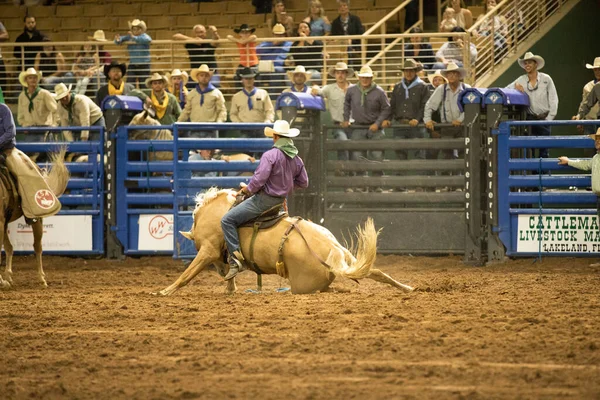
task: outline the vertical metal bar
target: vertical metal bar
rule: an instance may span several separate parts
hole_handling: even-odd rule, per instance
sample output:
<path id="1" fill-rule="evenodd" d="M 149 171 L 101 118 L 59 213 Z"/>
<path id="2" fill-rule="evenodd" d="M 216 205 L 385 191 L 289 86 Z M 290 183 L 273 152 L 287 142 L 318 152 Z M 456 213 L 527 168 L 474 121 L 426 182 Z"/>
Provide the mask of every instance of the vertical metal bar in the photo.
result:
<path id="1" fill-rule="evenodd" d="M 423 15 L 423 0 L 419 0 L 419 19 L 417 27 L 418 26 L 422 27 L 424 26 Z M 437 26 L 439 26 L 439 21 L 438 24 Z"/>
<path id="2" fill-rule="evenodd" d="M 386 37 L 382 36 L 380 42 L 381 46 L 382 60 L 382 75 L 383 77 L 387 76 L 386 71 L 386 52 L 384 51 L 386 46 Z M 384 22 L 381 26 L 381 34 L 385 35 L 387 30 L 386 27 L 387 22 Z"/>
<path id="3" fill-rule="evenodd" d="M 495 12 L 492 16 L 492 23 L 490 39 L 491 39 L 491 71 L 494 71 L 495 63 L 496 48 L 495 45 L 495 21 L 494 19 L 496 15 L 497 11 L 495 11 Z"/>
<path id="4" fill-rule="evenodd" d="M 328 54 L 327 47 L 328 39 L 327 39 L 323 41 L 323 72 L 321 76 L 322 80 L 320 85 L 325 86 L 327 83 L 327 73 L 328 69 L 327 62 L 327 58 L 324 54 Z"/>
<path id="5" fill-rule="evenodd" d="M 173 258 L 181 258 L 180 249 L 177 242 L 179 229 L 179 210 L 180 212 L 178 193 L 178 181 L 179 173 L 178 169 L 179 157 L 179 134 L 178 125 L 176 122 L 173 126 L 173 180 L 173 225 L 174 229 L 173 240 Z M 187 156 L 185 154 L 183 158 L 187 160 Z"/>

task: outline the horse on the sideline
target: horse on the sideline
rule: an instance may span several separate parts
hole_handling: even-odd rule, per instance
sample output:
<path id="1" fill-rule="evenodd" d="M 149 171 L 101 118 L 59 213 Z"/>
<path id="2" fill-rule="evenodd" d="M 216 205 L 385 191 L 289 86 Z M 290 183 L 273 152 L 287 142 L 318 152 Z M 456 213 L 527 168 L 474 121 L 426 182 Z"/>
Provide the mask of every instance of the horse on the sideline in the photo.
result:
<path id="1" fill-rule="evenodd" d="M 329 286 L 337 276 L 356 280 L 366 278 L 389 284 L 404 291 L 411 292 L 413 288 L 398 282 L 380 270 L 373 268 L 376 258 L 378 232 L 375 228 L 372 219 L 368 219 L 363 228 L 357 227 L 357 243 L 353 253 L 341 245 L 332 233 L 324 227 L 303 219 L 285 217 L 272 227 L 258 231 L 251 250 L 253 227 L 243 227 L 239 229 L 242 252 L 246 260 L 251 259 L 262 274 L 277 274 L 289 280 L 292 293 L 303 294 L 330 290 Z M 207 192 L 199 194 L 196 199 L 196 207 L 193 213 L 193 226 L 189 232 L 179 232 L 185 237 L 194 241 L 198 253 L 190 265 L 174 283 L 155 294 L 169 295 L 187 284 L 201 271 L 213 263 L 221 276 L 226 276 L 229 267 L 225 260 L 225 242 L 220 220 L 236 201 L 236 191 L 229 189 L 220 190 L 212 187 Z M 228 281 L 227 291 L 232 294 L 236 289 L 235 278 Z"/>
<path id="2" fill-rule="evenodd" d="M 152 130 L 141 129 L 132 131 L 131 138 L 133 140 L 162 140 L 166 141 L 168 140 L 173 141 L 173 135 L 171 131 L 167 129 Z M 130 122 L 128 126 L 159 126 L 161 125 L 159 121 L 151 117 L 147 109 L 146 110 L 135 115 Z M 148 151 L 148 161 L 169 161 L 173 160 L 173 153 L 165 151 Z"/>
<path id="3" fill-rule="evenodd" d="M 21 207 L 21 198 L 18 194 L 17 189 L 17 180 L 5 169 L 0 172 L 0 222 L 0 243 L 3 243 L 6 254 L 6 267 L 4 273 L 4 279 L 0 274 L 0 289 L 10 287 L 13 281 L 12 276 L 13 247 L 7 231 L 9 223 L 19 219 L 23 214 Z M 64 163 L 64 158 L 66 150 L 62 150 L 49 156 L 52 164 L 49 172 L 45 169 L 41 170 L 42 176 L 54 194 L 58 197 L 65 192 L 69 179 L 70 175 L 68 170 Z M 42 247 L 43 223 L 41 218 L 37 218 L 31 226 L 34 238 L 34 248 L 39 280 L 45 288 L 47 286 L 42 263 Z"/>

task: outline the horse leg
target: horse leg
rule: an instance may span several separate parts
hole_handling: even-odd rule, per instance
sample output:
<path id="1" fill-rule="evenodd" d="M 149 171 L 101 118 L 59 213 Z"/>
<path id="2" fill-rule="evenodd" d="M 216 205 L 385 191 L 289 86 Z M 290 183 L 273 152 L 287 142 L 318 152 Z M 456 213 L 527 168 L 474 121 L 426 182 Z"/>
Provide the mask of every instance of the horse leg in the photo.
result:
<path id="1" fill-rule="evenodd" d="M 378 269 L 372 268 L 366 278 L 372 279 L 372 280 L 383 283 L 388 284 L 402 290 L 406 292 L 413 292 L 414 288 L 403 284 L 393 279 L 392 277 Z"/>
<path id="2" fill-rule="evenodd" d="M 5 244 L 5 250 L 7 254 L 7 265 L 5 269 L 5 274 L 6 280 L 3 279 L 1 275 L 0 276 L 0 289 L 10 288 L 12 280 L 12 272 L 9 268 L 8 257 L 8 249 Z M 5 237 L 7 237 L 6 233 L 5 229 L 0 232 L 0 242 L 1 244 L 4 240 L 3 235 L 6 235 Z M 0 254 L 0 263 L 1 261 L 1 252 Z"/>
<path id="3" fill-rule="evenodd" d="M 7 227 L 6 227 L 3 234 L 4 235 L 3 239 L 6 258 L 5 277 L 7 281 L 11 284 L 13 283 L 12 277 L 13 273 L 12 269 L 13 253 L 13 247 L 7 232 Z"/>
<path id="4" fill-rule="evenodd" d="M 170 295 L 182 287 L 188 284 L 190 280 L 194 278 L 201 271 L 219 258 L 219 251 L 212 251 L 212 248 L 208 248 L 208 246 L 202 246 L 197 255 L 188 267 L 173 284 L 158 292 L 154 292 L 150 294 L 157 295 L 166 296 Z"/>
<path id="5" fill-rule="evenodd" d="M 45 278 L 45 274 L 43 270 L 42 259 L 42 247 L 43 225 L 42 220 L 43 219 L 39 218 L 32 224 L 32 228 L 34 237 L 34 250 L 35 254 L 39 280 L 45 288 L 48 286 Z"/>

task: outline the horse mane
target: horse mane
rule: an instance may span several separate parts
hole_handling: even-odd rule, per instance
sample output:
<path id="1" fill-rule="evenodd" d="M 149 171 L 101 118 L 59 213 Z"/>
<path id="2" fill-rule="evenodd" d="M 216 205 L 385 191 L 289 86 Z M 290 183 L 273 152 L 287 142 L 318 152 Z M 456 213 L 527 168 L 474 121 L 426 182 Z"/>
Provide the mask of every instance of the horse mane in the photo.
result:
<path id="1" fill-rule="evenodd" d="M 206 206 L 217 198 L 222 194 L 226 193 L 230 193 L 232 191 L 229 189 L 220 189 L 217 187 L 212 187 L 204 192 L 198 194 L 195 199 L 196 206 L 194 212 L 200 208 Z"/>

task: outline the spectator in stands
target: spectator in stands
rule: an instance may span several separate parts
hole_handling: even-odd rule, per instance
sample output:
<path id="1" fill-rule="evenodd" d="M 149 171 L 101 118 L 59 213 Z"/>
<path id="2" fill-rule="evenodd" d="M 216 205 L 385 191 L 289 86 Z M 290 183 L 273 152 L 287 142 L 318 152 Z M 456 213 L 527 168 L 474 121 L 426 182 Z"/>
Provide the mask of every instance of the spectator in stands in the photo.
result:
<path id="1" fill-rule="evenodd" d="M 339 16 L 332 22 L 331 35 L 337 36 L 356 35 L 362 35 L 364 32 L 364 28 L 359 17 L 349 13 L 349 0 L 338 0 L 339 6 L 338 10 Z M 349 64 L 352 66 L 358 65 L 360 58 L 360 40 L 356 39 L 351 41 L 349 47 L 347 48 Z"/>
<path id="2" fill-rule="evenodd" d="M 228 35 L 227 39 L 236 43 L 239 53 L 240 58 L 238 67 L 236 71 L 236 76 L 240 74 L 245 68 L 249 68 L 257 70 L 259 62 L 257 55 L 256 42 L 257 37 L 253 34 L 256 29 L 250 27 L 246 24 L 241 24 L 241 26 L 234 30 L 237 36 Z"/>
<path id="3" fill-rule="evenodd" d="M 289 55 L 292 42 L 284 40 L 286 33 L 283 25 L 278 24 L 273 27 L 272 34 L 274 38 L 279 38 L 272 41 L 261 42 L 257 47 L 256 51 L 260 59 L 259 68 L 261 75 L 261 81 L 264 86 L 269 86 L 268 90 L 270 94 L 275 94 L 279 92 L 276 86 L 280 85 L 283 86 L 285 79 L 285 62 Z"/>
<path id="4" fill-rule="evenodd" d="M 433 65 L 433 69 L 446 69 L 450 63 L 454 63 L 460 67 L 464 67 L 464 42 L 461 36 L 456 35 L 448 38 L 448 42 L 444 43 L 436 53 L 436 58 L 438 61 Z M 477 51 L 476 46 L 472 43 L 470 43 L 470 61 L 473 65 L 477 57 Z M 457 27 L 452 30 L 453 33 L 462 33 L 466 32 L 462 27 Z"/>
<path id="5" fill-rule="evenodd" d="M 143 20 L 135 19 L 128 23 L 130 30 L 125 36 L 116 35 L 114 42 L 119 45 L 127 41 L 127 48 L 129 55 L 128 78 L 135 87 L 139 87 L 142 82 L 147 78 L 150 73 L 151 58 L 150 57 L 150 45 L 152 38 L 146 33 L 147 27 Z"/>
<path id="6" fill-rule="evenodd" d="M 2 89 L 7 90 L 6 69 L 5 65 L 1 52 L 1 48 L 0 51 L 0 90 Z M 0 43 L 3 42 L 7 42 L 9 39 L 9 35 L 4 25 L 0 21 Z"/>
<path id="7" fill-rule="evenodd" d="M 252 3 L 256 8 L 255 14 L 268 14 L 272 12 L 272 1 L 270 0 L 252 0 Z"/>
<path id="8" fill-rule="evenodd" d="M 37 54 L 35 58 L 34 67 L 36 70 L 41 72 L 43 77 L 40 82 L 40 85 L 47 90 L 53 89 L 56 84 L 62 82 L 68 83 L 73 81 L 73 73 L 67 70 L 65 59 L 62 53 L 57 51 L 55 47 L 50 43 L 51 41 L 49 38 L 45 37 L 41 39 L 44 43 L 44 45 L 41 52 Z"/>
<path id="9" fill-rule="evenodd" d="M 409 43 L 405 44 L 405 58 L 412 58 L 423 65 L 424 69 L 431 70 L 436 60 L 430 43 L 425 43 L 425 38 L 421 36 L 411 36 Z M 410 30 L 410 33 L 417 34 L 423 33 L 423 30 L 419 27 L 415 27 Z"/>
<path id="10" fill-rule="evenodd" d="M 413 59 L 406 59 L 404 63 L 401 67 L 403 73 L 403 77 L 399 84 L 396 84 L 391 95 L 391 103 L 390 112 L 382 124 L 383 128 L 390 127 L 392 120 L 403 126 L 394 128 L 394 137 L 403 139 L 424 138 L 429 137 L 426 128 L 416 126 L 423 121 L 425 106 L 431 94 L 427 86 L 416 74 L 422 70 L 422 66 Z M 396 150 L 397 159 L 404 160 L 409 159 L 407 150 Z M 425 150 L 418 150 L 415 155 L 416 159 L 425 159 Z M 401 191 L 406 191 L 402 187 Z"/>
<path id="11" fill-rule="evenodd" d="M 85 43 L 81 48 L 80 52 L 78 52 L 76 60 L 72 67 L 72 71 L 76 80 L 76 87 L 74 91 L 76 94 L 85 95 L 90 84 L 95 88 L 94 93 L 100 86 L 94 82 L 99 82 L 99 56 L 89 43 Z"/>
<path id="12" fill-rule="evenodd" d="M 156 119 L 163 125 L 171 125 L 176 122 L 181 114 L 181 108 L 178 99 L 172 94 L 164 90 L 168 84 L 168 80 L 163 76 L 158 73 L 154 73 L 150 78 L 146 79 L 145 84 L 148 89 L 141 90 L 135 89 L 129 94 L 139 98 L 146 103 L 147 106 L 153 108 L 156 113 Z"/>
<path id="13" fill-rule="evenodd" d="M 435 123 L 431 115 L 437 110 L 440 110 L 440 122 L 453 125 L 450 127 L 441 128 L 441 137 L 464 137 L 464 133 L 462 125 L 464 118 L 464 112 L 461 112 L 458 105 L 458 98 L 461 92 L 470 87 L 469 85 L 461 82 L 465 77 L 466 73 L 465 69 L 452 62 L 450 62 L 445 70 L 441 71 L 441 75 L 445 78 L 447 82 L 437 87 L 425 105 L 424 115 L 423 119 L 428 130 L 433 131 Z M 458 150 L 442 151 L 443 158 L 459 158 Z"/>
<path id="14" fill-rule="evenodd" d="M 55 99 L 59 102 L 58 111 L 61 126 L 74 126 L 78 127 L 95 126 L 106 128 L 105 122 L 102 111 L 90 98 L 84 95 L 78 95 L 71 92 L 71 85 L 67 86 L 63 83 L 59 83 L 54 90 Z M 90 132 L 86 130 L 75 133 L 80 135 L 77 141 L 89 141 L 87 140 L 98 141 L 100 138 L 100 131 L 94 131 Z"/>
<path id="15" fill-rule="evenodd" d="M 348 89 L 354 85 L 347 80 L 354 76 L 354 70 L 348 67 L 346 63 L 342 62 L 338 62 L 335 66 L 330 68 L 328 72 L 329 76 L 335 78 L 335 82 L 327 85 L 321 89 L 314 85 L 310 93 L 314 96 L 320 95 L 327 100 L 327 108 L 329 111 L 332 119 L 332 123 L 338 127 L 332 130 L 333 138 L 337 140 L 348 140 L 347 131 L 341 127 L 344 120 L 344 100 Z M 348 161 L 349 158 L 348 151 L 338 151 L 338 160 Z M 352 122 L 351 118 L 349 121 Z"/>
<path id="16" fill-rule="evenodd" d="M 17 62 L 17 70 L 21 71 L 33 67 L 36 55 L 42 51 L 42 48 L 39 44 L 34 46 L 29 46 L 23 47 L 15 45 L 13 55 Z M 24 19 L 24 32 L 17 37 L 15 41 L 17 43 L 38 43 L 43 41 L 43 38 L 47 36 L 36 29 L 36 18 L 33 16 L 26 16 Z"/>
<path id="17" fill-rule="evenodd" d="M 502 59 L 506 51 L 506 47 L 507 43 L 506 39 L 509 33 L 507 19 L 501 15 L 495 15 L 489 20 L 485 20 L 484 18 L 486 14 L 494 9 L 497 5 L 496 0 L 487 0 L 483 2 L 484 12 L 477 18 L 477 22 L 481 21 L 474 33 L 476 37 L 478 36 L 482 36 L 486 37 L 494 34 L 493 38 L 495 50 L 495 61 L 497 62 Z"/>
<path id="18" fill-rule="evenodd" d="M 331 25 L 324 11 L 322 4 L 320 0 L 313 0 L 309 2 L 308 16 L 302 21 L 308 24 L 310 29 L 310 36 L 328 36 L 331 32 Z M 300 34 L 300 28 L 299 31 Z"/>
<path id="19" fill-rule="evenodd" d="M 110 64 L 104 66 L 104 75 L 108 81 L 107 85 L 100 87 L 96 95 L 95 103 L 101 107 L 103 101 L 107 96 L 120 95 L 128 95 L 134 88 L 132 84 L 126 82 L 123 78 L 127 71 L 126 65 L 113 60 Z"/>
<path id="20" fill-rule="evenodd" d="M 359 84 L 349 87 L 346 93 L 344 104 L 344 119 L 342 123 L 342 128 L 348 128 L 350 125 L 350 114 L 354 118 L 355 124 L 361 126 L 356 128 L 351 128 L 351 140 L 377 140 L 382 139 L 386 136 L 381 126 L 389 113 L 390 103 L 384 90 L 373 82 L 374 74 L 372 70 L 369 66 L 363 66 L 357 75 L 359 78 Z M 370 151 L 370 158 L 378 162 L 383 161 L 383 151 Z M 355 151 L 352 154 L 352 160 L 357 161 L 365 158 L 367 152 Z M 383 176 L 383 171 L 376 171 L 372 174 L 378 176 Z M 374 191 L 383 192 L 383 188 L 377 186 Z M 366 189 L 358 189 L 363 191 Z"/>
<path id="21" fill-rule="evenodd" d="M 227 118 L 227 113 L 224 97 L 220 90 L 214 87 L 210 82 L 213 73 L 205 63 L 197 69 L 192 71 L 190 75 L 193 81 L 197 82 L 197 87 L 188 94 L 187 102 L 183 111 L 178 119 L 178 122 L 215 122 L 219 123 L 226 122 Z"/>
<path id="22" fill-rule="evenodd" d="M 439 27 L 439 32 L 450 32 L 457 26 L 457 22 L 455 16 L 456 14 L 454 9 L 448 6 L 444 12 L 443 17 Z"/>
<path id="23" fill-rule="evenodd" d="M 311 33 L 310 26 L 305 22 L 299 23 L 298 32 L 298 36 L 300 36 L 304 39 L 293 43 L 291 51 L 294 62 L 296 66 L 303 65 L 307 71 L 311 73 L 311 81 L 319 81 L 321 78 L 321 72 L 324 58 L 327 59 L 328 55 L 323 53 L 323 43 L 318 40 L 310 39 Z"/>
<path id="24" fill-rule="evenodd" d="M 506 87 L 510 89 L 516 89 L 528 95 L 530 103 L 526 119 L 529 120 L 546 120 L 550 121 L 554 119 L 557 113 L 559 101 L 554 83 L 552 79 L 549 75 L 539 72 L 545 65 L 545 60 L 540 56 L 527 52 L 522 59 L 518 59 L 518 63 L 527 73 L 520 76 L 513 82 Z M 531 127 L 530 134 L 534 136 L 551 136 L 551 126 L 538 125 Z M 539 149 L 539 157 L 548 158 L 548 149 Z"/>
<path id="25" fill-rule="evenodd" d="M 586 64 L 586 69 L 592 69 L 594 74 L 594 79 L 586 84 L 583 89 L 582 100 L 579 107 L 577 115 L 573 116 L 572 120 L 587 119 L 598 119 L 598 115 L 600 115 L 600 107 L 597 102 L 589 108 L 588 112 L 582 114 L 583 111 L 588 108 L 587 104 L 588 98 L 596 85 L 600 82 L 600 57 L 596 57 L 593 64 Z M 578 125 L 578 130 L 587 134 L 590 134 L 596 131 L 596 126 L 592 125 Z"/>
<path id="26" fill-rule="evenodd" d="M 271 18 L 269 22 L 269 26 L 273 29 L 277 24 L 281 24 L 285 29 L 284 37 L 285 36 L 291 37 L 295 36 L 294 27 L 294 22 L 293 17 L 287 14 L 284 0 L 275 0 L 274 4 L 273 13 Z"/>
<path id="27" fill-rule="evenodd" d="M 99 60 L 101 65 L 110 64 L 112 60 L 112 55 L 108 51 L 104 50 L 104 46 L 101 44 L 96 45 L 98 50 Z M 102 30 L 96 30 L 92 36 L 88 36 L 88 40 L 95 41 L 99 43 L 103 43 L 107 42 L 104 31 Z"/>
<path id="28" fill-rule="evenodd" d="M 49 127 L 56 126 L 58 121 L 57 112 L 57 105 L 51 93 L 38 85 L 43 73 L 37 71 L 33 68 L 29 68 L 19 74 L 19 81 L 25 89 L 19 94 L 18 101 L 18 108 L 17 117 L 19 125 L 23 127 Z M 33 142 L 37 142 L 44 141 L 44 134 L 24 132 L 27 136 L 26 141 Z"/>
<path id="29" fill-rule="evenodd" d="M 255 80 L 258 75 L 256 71 L 250 68 L 245 68 L 238 77 L 242 80 L 243 88 L 233 96 L 231 101 L 230 118 L 232 122 L 241 123 L 272 123 L 274 120 L 274 108 L 270 97 L 266 90 L 255 87 Z M 242 132 L 242 137 L 262 138 L 262 129 L 259 130 L 247 130 Z"/>
<path id="30" fill-rule="evenodd" d="M 211 70 L 215 71 L 211 82 L 216 87 L 220 87 L 220 76 L 218 72 L 217 64 L 215 56 L 215 51 L 218 46 L 219 35 L 216 27 L 211 25 L 207 28 L 211 35 L 210 39 L 207 39 L 207 30 L 204 25 L 198 25 L 193 26 L 194 38 L 178 33 L 172 36 L 174 40 L 184 40 L 189 41 L 184 46 L 189 54 L 190 66 L 192 70 L 197 69 L 203 64 L 208 65 Z"/>
<path id="31" fill-rule="evenodd" d="M 435 70 L 434 73 L 428 75 L 428 79 L 429 83 L 428 85 L 429 89 L 432 93 L 437 87 L 447 82 L 446 78 L 441 74 L 440 70 Z"/>
<path id="32" fill-rule="evenodd" d="M 473 25 L 473 17 L 471 11 L 464 7 L 464 0 L 450 0 L 450 6 L 454 9 L 455 13 L 455 17 L 457 21 L 457 26 L 467 30 Z"/>
<path id="33" fill-rule="evenodd" d="M 175 96 L 178 100 L 181 108 L 184 107 L 187 100 L 188 90 L 186 86 L 188 81 L 188 74 L 178 69 L 174 69 L 169 75 L 167 79 L 169 83 L 167 87 L 167 91 Z"/>

